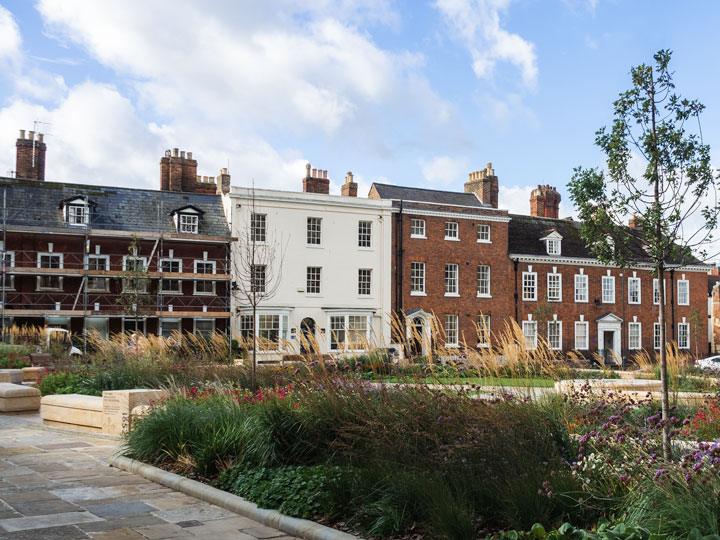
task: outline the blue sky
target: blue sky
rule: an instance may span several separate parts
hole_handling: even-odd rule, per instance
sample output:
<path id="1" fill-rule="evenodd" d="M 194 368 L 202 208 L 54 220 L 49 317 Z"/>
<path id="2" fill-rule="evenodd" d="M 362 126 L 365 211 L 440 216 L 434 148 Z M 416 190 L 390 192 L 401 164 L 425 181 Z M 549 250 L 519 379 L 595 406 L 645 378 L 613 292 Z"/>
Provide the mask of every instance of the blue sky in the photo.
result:
<path id="1" fill-rule="evenodd" d="M 671 48 L 678 92 L 706 104 L 702 127 L 717 166 L 720 146 L 720 100 L 716 54 L 720 49 L 717 27 L 720 5 L 716 2 L 569 0 L 400 0 L 212 1 L 142 1 L 0 0 L 0 175 L 14 168 L 14 143 L 18 129 L 32 129 L 35 120 L 48 135 L 47 180 L 158 188 L 158 162 L 166 147 L 192 151 L 199 164 L 199 174 L 214 175 L 229 163 L 233 184 L 300 190 L 305 163 L 328 170 L 336 191 L 350 169 L 360 182 L 363 196 L 373 180 L 431 188 L 461 190 L 468 173 L 492 162 L 501 183 L 500 205 L 527 214 L 529 191 L 539 183 L 556 185 L 563 195 L 562 215 L 573 213 L 565 188 L 575 166 L 601 166 L 603 157 L 593 144 L 595 130 L 611 120 L 613 99 L 629 85 L 629 67 L 648 61 L 659 48 Z"/>

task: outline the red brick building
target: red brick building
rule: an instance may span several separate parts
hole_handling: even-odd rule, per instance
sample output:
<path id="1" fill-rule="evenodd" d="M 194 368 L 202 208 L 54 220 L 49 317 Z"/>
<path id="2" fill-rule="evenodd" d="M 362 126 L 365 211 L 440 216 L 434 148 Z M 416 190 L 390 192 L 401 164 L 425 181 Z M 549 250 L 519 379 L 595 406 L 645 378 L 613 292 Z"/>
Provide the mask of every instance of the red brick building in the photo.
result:
<path id="1" fill-rule="evenodd" d="M 637 234 L 630 234 L 639 262 L 633 268 L 621 269 L 599 263 L 579 236 L 581 224 L 558 216 L 560 196 L 551 186 L 540 186 L 532 192 L 529 204 L 530 215 L 513 215 L 497 208 L 498 179 L 489 163 L 485 170 L 472 173 L 462 193 L 373 184 L 369 197 L 393 200 L 393 310 L 406 318 L 408 336 L 422 330 L 425 342 L 412 344 L 417 353 L 431 345 L 430 321 L 442 330 L 431 338 L 446 341 L 449 345 L 488 346 L 511 318 L 518 322 L 529 342 L 536 342 L 538 335 L 545 337 L 553 348 L 566 351 L 575 350 L 586 356 L 596 353 L 618 362 L 644 349 L 652 352 L 659 344 L 657 280 L 652 277 L 649 260 L 643 260 L 642 242 Z M 682 266 L 669 263 L 665 286 L 667 295 L 667 336 L 681 347 L 703 355 L 707 350 L 707 267 L 694 260 Z M 482 328 L 490 328 L 490 337 L 485 336 Z"/>
<path id="2" fill-rule="evenodd" d="M 220 195 L 229 189 L 230 177 L 224 169 L 217 178 L 197 177 L 197 163 L 189 152 L 167 151 L 160 164 L 161 191 L 50 182 L 45 181 L 45 145 L 42 135 L 21 132 L 17 145 L 16 178 L 0 178 L 0 204 L 4 204 L 2 227 L 2 249 L 5 263 L 2 269 L 2 319 L 5 326 L 44 325 L 67 328 L 76 333 L 92 328 L 104 335 L 126 331 L 168 334 L 173 331 L 207 333 L 229 329 L 229 231 Z"/>

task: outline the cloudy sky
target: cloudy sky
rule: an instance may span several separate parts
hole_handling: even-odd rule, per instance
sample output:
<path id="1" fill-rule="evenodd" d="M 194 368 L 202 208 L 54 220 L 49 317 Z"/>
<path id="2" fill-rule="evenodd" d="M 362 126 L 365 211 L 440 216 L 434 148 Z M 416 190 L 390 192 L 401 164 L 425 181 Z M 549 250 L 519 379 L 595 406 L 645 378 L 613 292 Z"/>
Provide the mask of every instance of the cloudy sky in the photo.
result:
<path id="1" fill-rule="evenodd" d="M 299 190 L 306 162 L 328 171 L 337 192 L 347 171 L 353 171 L 363 196 L 373 180 L 423 187 L 460 190 L 469 173 L 492 162 L 501 183 L 500 205 L 513 211 L 527 214 L 530 188 L 540 183 L 556 185 L 563 195 L 562 215 L 573 213 L 565 188 L 575 166 L 600 166 L 603 157 L 593 145 L 595 130 L 611 120 L 613 99 L 629 85 L 629 67 L 648 61 L 659 48 L 673 49 L 678 92 L 701 100 L 707 107 L 703 121 L 705 140 L 720 152 L 720 100 L 716 52 L 720 49 L 719 4 L 713 1 L 617 0 L 242 0 L 86 0 L 0 0 L 0 176 L 13 169 L 17 129 L 37 129 L 48 134 L 47 180 L 152 188 L 159 187 L 159 160 L 166 147 L 192 151 L 199 164 L 199 174 L 214 175 L 229 164 L 233 184 Z"/>

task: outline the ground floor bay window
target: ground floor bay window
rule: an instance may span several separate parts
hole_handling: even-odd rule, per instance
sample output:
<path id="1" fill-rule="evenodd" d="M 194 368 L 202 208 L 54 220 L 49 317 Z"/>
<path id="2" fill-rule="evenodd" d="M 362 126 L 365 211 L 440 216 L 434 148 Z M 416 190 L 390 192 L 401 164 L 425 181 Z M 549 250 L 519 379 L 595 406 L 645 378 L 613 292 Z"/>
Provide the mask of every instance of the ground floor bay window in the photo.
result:
<path id="1" fill-rule="evenodd" d="M 356 351 L 367 350 L 371 342 L 371 315 L 366 313 L 334 313 L 329 315 L 329 330 L 328 341 L 330 351 Z"/>
<path id="2" fill-rule="evenodd" d="M 251 347 L 253 337 L 257 334 L 258 342 L 258 350 L 263 351 L 276 351 L 285 349 L 284 345 L 287 339 L 289 324 L 289 317 L 287 311 L 262 311 L 258 310 L 255 315 L 255 321 L 251 312 L 244 312 L 239 315 L 239 333 L 248 346 Z"/>

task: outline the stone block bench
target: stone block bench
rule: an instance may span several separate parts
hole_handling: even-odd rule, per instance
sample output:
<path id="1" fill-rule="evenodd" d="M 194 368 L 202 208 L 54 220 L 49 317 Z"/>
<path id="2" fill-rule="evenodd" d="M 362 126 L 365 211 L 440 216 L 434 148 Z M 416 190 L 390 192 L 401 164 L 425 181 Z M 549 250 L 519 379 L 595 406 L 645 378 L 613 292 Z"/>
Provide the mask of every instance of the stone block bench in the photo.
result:
<path id="1" fill-rule="evenodd" d="M 169 395 L 168 391 L 162 390 L 132 389 L 130 390 L 104 391 L 102 397 L 76 394 L 56 395 L 49 395 L 42 398 L 40 413 L 45 424 L 88 430 L 110 435 L 121 435 L 126 434 L 130 427 L 133 416 L 132 411 L 141 407 L 150 405 L 155 401 L 160 400 Z"/>
<path id="2" fill-rule="evenodd" d="M 90 396 L 78 394 L 60 394 L 56 395 L 48 395 L 41 398 L 40 414 L 44 424 L 80 429 L 97 432 L 102 432 L 103 414 L 103 398 L 98 396 Z"/>
<path id="3" fill-rule="evenodd" d="M 22 369 L 0 369 L 0 383 L 4 383 L 21 384 L 23 381 L 23 373 Z"/>
<path id="4" fill-rule="evenodd" d="M 26 367 L 22 368 L 23 374 L 23 382 L 28 383 L 28 382 L 33 383 L 37 381 L 41 374 L 45 372 L 46 368 L 38 366 L 39 367 Z"/>
<path id="5" fill-rule="evenodd" d="M 587 384 L 594 391 L 601 391 L 644 392 L 655 392 L 661 390 L 661 381 L 652 379 L 590 379 L 588 380 L 576 379 L 574 380 L 564 380 L 555 382 L 555 390 L 559 393 L 564 393 L 579 390 Z"/>
<path id="6" fill-rule="evenodd" d="M 7 383 L 0 383 L 0 412 L 4 413 L 11 412 L 37 411 L 41 405 L 41 395 L 38 389 L 17 384 Z"/>

